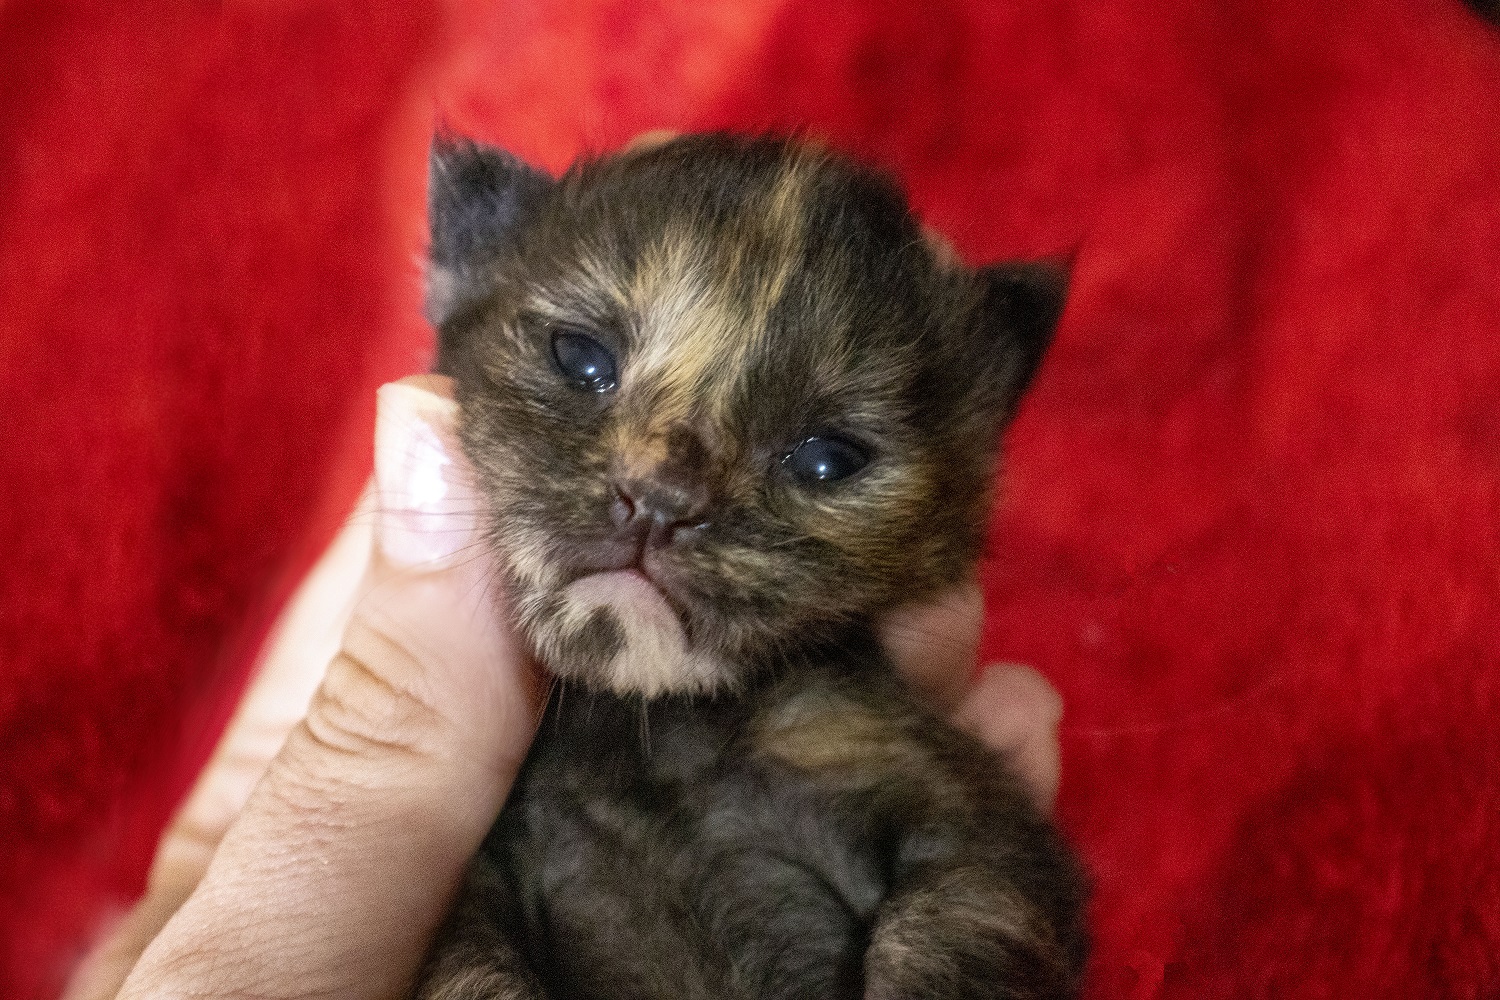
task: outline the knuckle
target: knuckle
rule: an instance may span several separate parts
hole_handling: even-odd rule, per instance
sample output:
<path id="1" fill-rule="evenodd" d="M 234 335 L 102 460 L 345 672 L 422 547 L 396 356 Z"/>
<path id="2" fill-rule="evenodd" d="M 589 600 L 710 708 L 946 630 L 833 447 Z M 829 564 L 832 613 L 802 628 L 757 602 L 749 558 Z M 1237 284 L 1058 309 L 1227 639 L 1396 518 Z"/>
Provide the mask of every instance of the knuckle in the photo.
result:
<path id="1" fill-rule="evenodd" d="M 189 1000 L 214 997 L 241 1000 L 303 1000 L 348 995 L 346 977 L 335 970 L 307 969 L 301 959 L 326 944 L 316 938 L 293 941 L 271 930 L 212 925 L 200 921 L 186 931 L 172 932 L 165 946 L 150 951 L 119 995 L 120 1000 L 173 997 Z M 283 959 L 278 967 L 267 966 L 267 954 Z M 296 966 L 301 973 L 293 977 L 283 970 Z"/>
<path id="2" fill-rule="evenodd" d="M 448 720 L 423 685 L 423 664 L 405 645 L 375 624 L 358 619 L 351 623 L 340 652 L 336 655 L 312 702 L 304 726 L 308 738 L 336 755 L 363 756 L 374 753 L 421 757 L 438 753 Z"/>

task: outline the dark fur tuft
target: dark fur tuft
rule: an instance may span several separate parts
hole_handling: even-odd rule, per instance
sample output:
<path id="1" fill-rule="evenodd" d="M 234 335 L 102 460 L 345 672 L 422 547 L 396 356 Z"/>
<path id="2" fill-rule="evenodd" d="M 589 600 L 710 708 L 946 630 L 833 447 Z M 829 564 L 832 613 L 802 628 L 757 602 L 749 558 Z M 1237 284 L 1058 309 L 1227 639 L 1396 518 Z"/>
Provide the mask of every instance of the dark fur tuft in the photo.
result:
<path id="1" fill-rule="evenodd" d="M 1500 0 L 1465 0 L 1466 5 L 1478 15 L 1484 19 L 1492 26 L 1500 26 Z"/>

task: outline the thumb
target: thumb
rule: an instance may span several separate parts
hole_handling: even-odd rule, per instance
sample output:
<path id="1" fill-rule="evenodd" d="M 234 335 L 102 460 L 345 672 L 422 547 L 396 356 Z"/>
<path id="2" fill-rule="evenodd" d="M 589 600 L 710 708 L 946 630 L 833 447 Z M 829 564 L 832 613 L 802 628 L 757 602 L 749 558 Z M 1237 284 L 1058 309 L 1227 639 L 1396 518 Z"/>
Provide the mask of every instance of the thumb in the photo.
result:
<path id="1" fill-rule="evenodd" d="M 376 551 L 347 631 L 303 722 L 293 732 L 225 836 L 198 887 L 144 953 L 120 995 L 391 996 L 407 990 L 434 931 L 449 906 L 462 872 L 503 803 L 535 729 L 539 698 L 535 676 L 517 641 L 494 613 L 493 581 L 477 529 L 475 492 L 452 438 L 454 403 L 409 383 L 381 389 L 377 427 L 376 477 L 379 499 Z"/>

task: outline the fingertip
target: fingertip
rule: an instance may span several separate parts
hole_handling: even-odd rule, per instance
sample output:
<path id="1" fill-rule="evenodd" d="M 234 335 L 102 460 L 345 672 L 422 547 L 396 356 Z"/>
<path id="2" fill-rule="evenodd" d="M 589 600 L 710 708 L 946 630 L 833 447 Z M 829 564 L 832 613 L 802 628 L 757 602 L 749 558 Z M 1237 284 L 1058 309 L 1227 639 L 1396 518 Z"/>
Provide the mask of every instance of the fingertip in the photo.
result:
<path id="1" fill-rule="evenodd" d="M 1017 664 L 997 664 L 987 667 L 952 717 L 955 723 L 1004 756 L 1035 802 L 1045 812 L 1050 812 L 1055 802 L 1060 780 L 1061 753 L 1058 733 L 1063 711 L 1062 697 L 1042 674 L 1031 667 Z"/>
<path id="2" fill-rule="evenodd" d="M 456 438 L 457 406 L 451 397 L 428 387 L 435 375 L 383 385 L 377 393 L 375 480 L 378 492 L 377 545 L 383 557 L 394 566 L 431 570 L 447 565 L 476 542 L 479 503 L 471 471 Z"/>
<path id="3" fill-rule="evenodd" d="M 623 154 L 643 152 L 665 144 L 676 138 L 679 132 L 669 129 L 655 129 L 641 133 L 629 141 L 622 149 Z"/>
<path id="4" fill-rule="evenodd" d="M 403 377 L 390 384 L 404 386 L 417 389 L 427 394 L 441 398 L 451 400 L 455 398 L 454 383 L 451 377 L 433 373 L 422 373 Z"/>
<path id="5" fill-rule="evenodd" d="M 1036 724 L 1056 728 L 1062 719 L 1064 707 L 1061 695 L 1041 673 L 1029 665 L 1010 663 L 998 663 L 985 666 L 970 691 L 963 710 L 970 711 L 1000 710 L 1025 716 Z"/>

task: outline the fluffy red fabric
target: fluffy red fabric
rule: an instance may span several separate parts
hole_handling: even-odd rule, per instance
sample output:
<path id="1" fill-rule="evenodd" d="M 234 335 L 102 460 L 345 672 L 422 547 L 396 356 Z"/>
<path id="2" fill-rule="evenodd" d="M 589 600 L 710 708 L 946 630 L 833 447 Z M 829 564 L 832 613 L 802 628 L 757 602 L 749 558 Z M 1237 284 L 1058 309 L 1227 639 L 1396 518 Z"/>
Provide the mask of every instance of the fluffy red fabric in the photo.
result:
<path id="1" fill-rule="evenodd" d="M 140 889 L 154 836 L 212 743 L 274 609 L 360 485 L 376 383 L 422 366 L 429 334 L 416 322 L 425 141 L 435 106 L 453 123 L 552 167 L 651 127 L 801 128 L 902 174 L 924 214 L 974 259 L 1077 249 L 1075 290 L 1056 345 L 1011 436 L 1010 484 L 988 571 L 988 654 L 1038 664 L 1065 693 L 1063 819 L 1097 879 L 1091 997 L 1484 997 L 1500 991 L 1500 35 L 1453 0 L 1108 0 L 810 3 L 514 0 L 489 6 L 247 4 L 219 13 L 109 13 L 11 2 L 0 8 L 0 559 L 0 996 L 51 996 L 87 933 Z"/>

